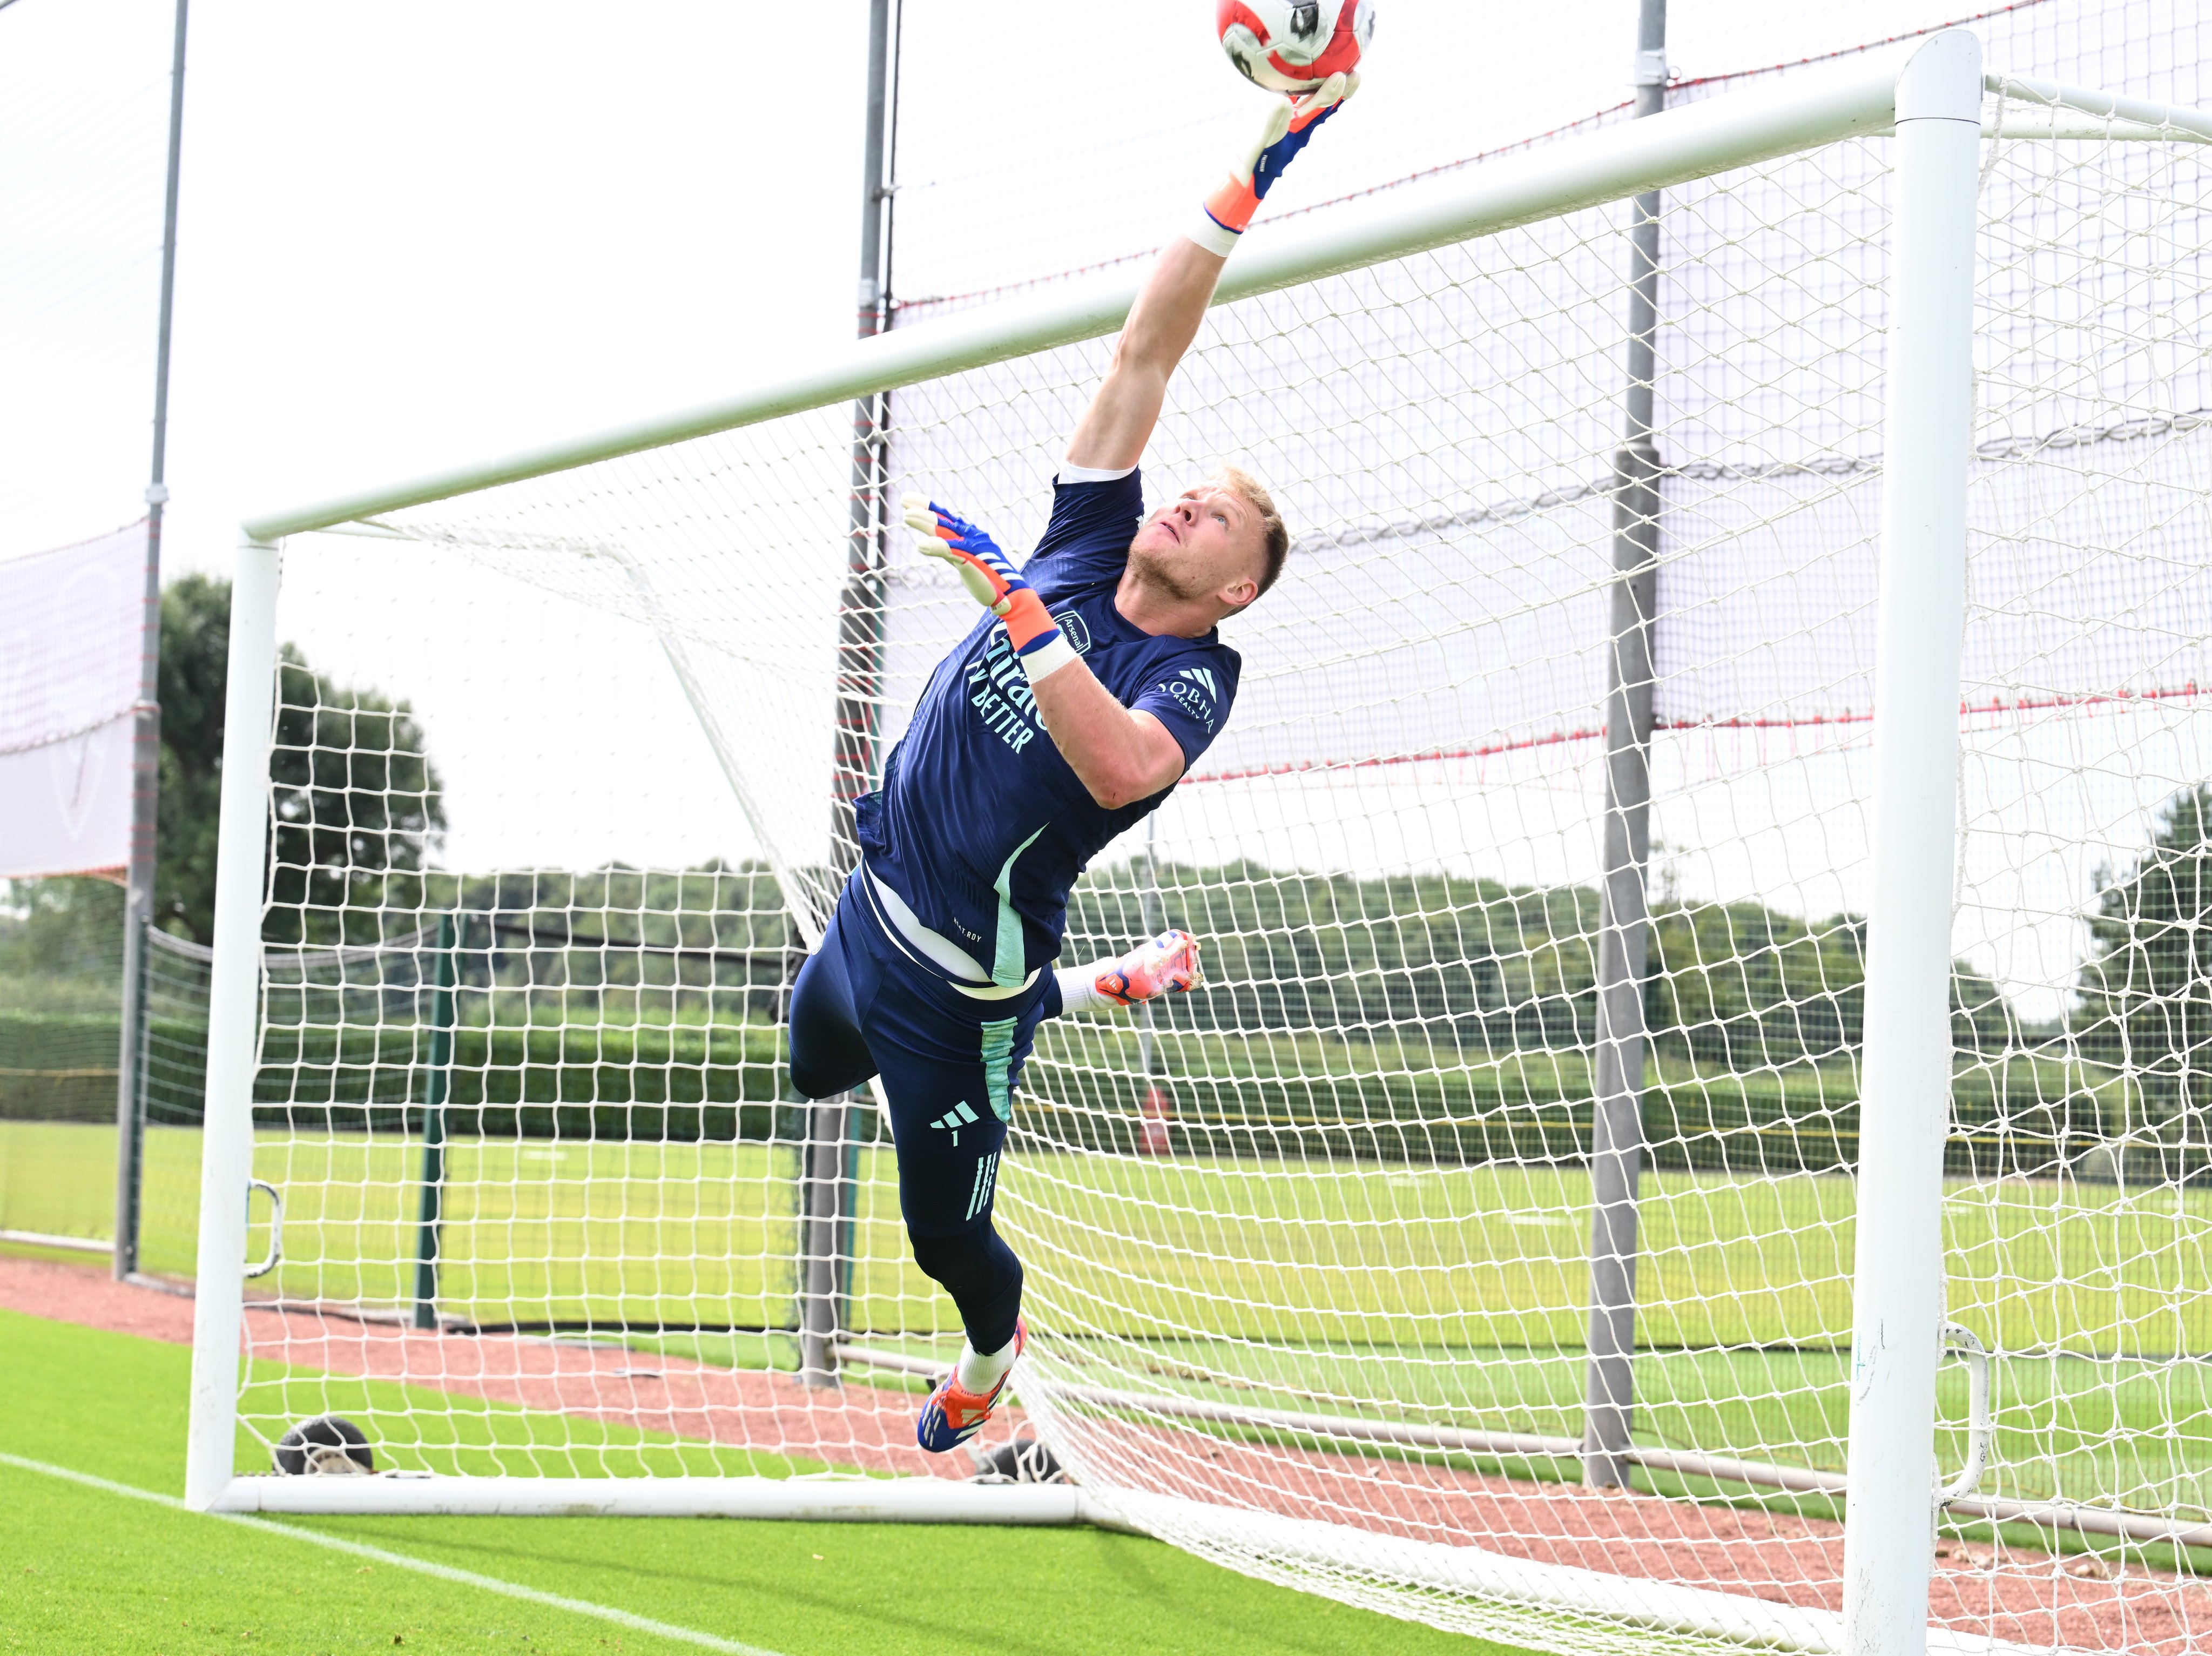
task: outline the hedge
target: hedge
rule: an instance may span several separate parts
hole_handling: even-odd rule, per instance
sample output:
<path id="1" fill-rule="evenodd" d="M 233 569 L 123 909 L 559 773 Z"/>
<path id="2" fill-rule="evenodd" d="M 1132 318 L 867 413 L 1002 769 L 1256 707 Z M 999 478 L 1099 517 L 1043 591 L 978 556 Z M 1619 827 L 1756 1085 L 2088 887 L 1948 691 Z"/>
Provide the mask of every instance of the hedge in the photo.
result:
<path id="1" fill-rule="evenodd" d="M 1579 1050 L 1529 1048 L 1465 1064 L 1445 1045 L 1161 1032 L 1155 1050 L 1176 1109 L 1175 1142 L 1187 1153 L 1237 1157 L 1312 1156 L 1413 1161 L 1578 1160 L 1587 1151 L 1591 1111 L 1588 1061 Z M 449 1135 L 679 1141 L 789 1136 L 780 1031 L 764 1025 L 471 1026 L 457 1029 L 446 1127 Z M 1656 1062 L 1644 1110 L 1650 1166 L 1748 1173 L 1842 1170 L 1856 1160 L 1856 1077 L 1847 1064 L 1697 1074 L 1678 1058 Z M 2121 1081 L 2098 1067 L 2025 1054 L 1960 1062 L 1946 1170 L 1956 1176 L 2046 1176 L 2093 1158 L 2124 1118 Z M 255 1088 L 257 1122 L 302 1129 L 417 1130 L 427 1088 L 430 1030 L 418 1025 L 272 1029 Z M 1024 1080 L 1024 1132 L 1035 1142 L 1129 1150 L 1144 1132 L 1131 1076 L 1139 1067 L 1136 1032 L 1105 1020 L 1079 1020 L 1048 1029 Z M 0 1117 L 112 1121 L 118 1024 L 112 1017 L 0 1013 Z M 154 1119 L 193 1125 L 201 1113 L 196 1087 L 165 1086 Z M 2160 1152 L 2163 1178 L 2203 1174 L 2212 1152 L 2195 1144 Z M 204 1037 L 190 1026 L 155 1023 L 155 1046 L 194 1046 Z"/>
<path id="2" fill-rule="evenodd" d="M 465 1028 L 456 1030 L 447 1123 L 448 1134 L 678 1140 L 771 1136 L 783 1087 L 779 1032 L 765 1026 L 578 1026 Z M 348 1129 L 417 1126 L 427 1091 L 430 1030 L 415 1025 L 269 1030 L 254 1091 L 258 1123 Z M 0 1117 L 46 1119 L 112 1119 L 118 1020 L 0 1013 Z M 196 1096 L 166 1101 L 161 1120 L 194 1125 L 202 1113 Z M 155 1041 L 200 1045 L 203 1032 L 155 1021 Z M 86 1054 L 105 1055 L 95 1074 L 84 1074 Z"/>

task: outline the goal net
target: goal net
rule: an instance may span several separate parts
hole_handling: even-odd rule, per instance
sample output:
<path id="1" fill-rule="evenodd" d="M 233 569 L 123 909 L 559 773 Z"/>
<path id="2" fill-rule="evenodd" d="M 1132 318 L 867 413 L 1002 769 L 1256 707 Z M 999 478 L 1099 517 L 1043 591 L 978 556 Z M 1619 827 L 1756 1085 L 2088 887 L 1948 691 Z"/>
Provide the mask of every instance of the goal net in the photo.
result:
<path id="1" fill-rule="evenodd" d="M 846 1511 L 895 1500 L 911 1478 L 1071 1478 L 1079 1512 L 1131 1525 L 1238 1569 L 1511 1644 L 1570 1652 L 1649 1646 L 1840 1647 L 1856 1256 L 1896 1193 L 1861 1186 L 1896 149 L 1872 94 L 1839 131 L 1778 142 L 1777 100 L 1729 100 L 1443 180 L 1348 228 L 1261 242 L 1271 286 L 1211 315 L 1146 457 L 1147 495 L 1167 496 L 1229 457 L 1258 473 L 1294 527 L 1285 581 L 1224 631 L 1245 661 L 1227 732 L 1146 826 L 1107 851 L 1076 891 L 1065 960 L 1085 960 L 1176 923 L 1203 941 L 1205 987 L 1133 1015 L 1047 1023 L 1020 1078 L 997 1221 L 1027 1270 L 1020 1407 L 970 1454 L 932 1459 L 913 1444 L 918 1395 L 957 1349 L 951 1306 L 908 1258 L 890 1144 L 868 1095 L 811 1106 L 789 1094 L 779 1021 L 795 969 L 854 858 L 849 800 L 878 774 L 918 693 L 975 609 L 946 572 L 909 554 L 894 504 L 916 488 L 1026 550 L 1042 533 L 1060 447 L 1105 365 L 1109 303 L 1060 298 L 896 334 L 728 417 L 673 424 L 663 441 L 476 487 L 465 478 L 289 522 L 267 789 L 250 1141 L 212 1066 L 206 1203 L 261 1180 L 249 1211 L 241 1475 L 293 1424 L 335 1411 L 367 1431 L 380 1480 L 240 1478 L 224 1504 L 466 1510 L 488 1476 L 508 1508 L 762 1510 L 732 1491 L 820 1487 Z M 1929 1617 L 1945 1647 L 2184 1651 L 2212 1632 L 2188 1549 L 2211 1543 L 2212 1405 L 2203 1379 L 2212 1225 L 2212 124 L 2010 84 L 1981 147 L 1942 1267 L 1950 1347 L 1930 1431 L 1949 1500 L 1938 1519 Z M 1630 1313 L 1615 1478 L 1596 1474 L 1593 1123 L 1610 1042 L 1639 1132 L 1627 1197 Z M 1667 184 L 1661 206 L 1654 502 L 1621 482 L 1631 196 Z M 1625 545 L 1656 556 L 1648 740 L 1607 738 Z M 1638 916 L 1604 894 L 1622 764 L 1650 792 Z M 1608 944 L 1642 953 L 1626 1035 L 1599 1007 Z M 1695 129 L 1710 159 L 1637 173 L 1649 139 Z"/>
<path id="2" fill-rule="evenodd" d="M 15 883 L 0 916 L 0 1243 L 83 1253 L 112 1253 L 118 1177 L 117 1066 L 121 1030 L 124 926 L 122 893 L 103 879 L 63 877 Z M 126 1188 L 137 1209 L 140 1270 L 159 1277 L 191 1276 L 200 1169 L 208 949 L 151 929 L 143 962 L 146 1014 L 138 1038 L 142 1061 L 136 1115 L 134 1173 Z"/>

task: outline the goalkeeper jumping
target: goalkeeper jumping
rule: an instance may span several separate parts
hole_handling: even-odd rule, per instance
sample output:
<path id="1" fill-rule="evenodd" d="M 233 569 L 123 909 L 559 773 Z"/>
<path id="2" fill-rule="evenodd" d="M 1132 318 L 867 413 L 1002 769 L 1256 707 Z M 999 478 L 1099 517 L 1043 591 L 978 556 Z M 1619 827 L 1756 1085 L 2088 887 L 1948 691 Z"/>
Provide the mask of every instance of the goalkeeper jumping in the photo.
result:
<path id="1" fill-rule="evenodd" d="M 1103 381 L 1069 441 L 1046 533 L 1019 570 L 981 529 L 915 496 L 905 505 L 925 551 L 953 565 L 988 612 L 933 673 L 876 792 L 856 801 L 860 858 L 822 942 L 799 974 L 791 1008 L 792 1081 L 811 1099 L 849 1091 L 879 1075 L 896 1140 L 902 1209 L 917 1264 L 956 1301 L 967 1336 L 955 1368 L 928 1397 L 916 1427 L 924 1450 L 947 1452 L 983 1427 L 1024 1345 L 1021 1264 L 991 1223 L 996 1173 L 1020 1070 L 1041 1020 L 1107 1003 L 1129 1005 L 1198 982 L 1196 940 L 1173 930 L 1120 958 L 1055 971 L 1070 888 L 1092 856 L 1158 807 L 1224 727 L 1237 692 L 1241 661 L 1214 629 L 1265 594 L 1282 570 L 1290 538 L 1267 494 L 1251 477 L 1230 466 L 1146 516 L 1137 464 L 1158 418 L 1169 380 L 1196 335 L 1225 260 L 1282 169 L 1357 86 L 1342 74 L 1276 107 L 1255 145 L 1188 232 L 1165 248 L 1137 297 Z"/>

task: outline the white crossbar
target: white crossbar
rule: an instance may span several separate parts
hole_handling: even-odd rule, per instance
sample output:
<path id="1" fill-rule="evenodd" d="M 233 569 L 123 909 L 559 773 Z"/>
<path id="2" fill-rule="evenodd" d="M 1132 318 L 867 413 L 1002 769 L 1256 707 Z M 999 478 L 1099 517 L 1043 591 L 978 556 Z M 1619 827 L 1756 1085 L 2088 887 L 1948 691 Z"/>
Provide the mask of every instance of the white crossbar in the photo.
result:
<path id="1" fill-rule="evenodd" d="M 1214 297 L 1220 304 L 1484 235 L 1886 128 L 1893 122 L 1896 78 L 1910 50 L 1889 50 L 1774 88 L 1684 107 L 1627 125 L 1591 132 L 1267 236 L 1231 261 Z M 1113 332 L 1127 317 L 1139 277 L 1121 274 L 969 315 L 896 331 L 839 347 L 803 370 L 770 378 L 718 402 L 469 466 L 246 521 L 246 539 L 263 543 L 780 417 Z"/>

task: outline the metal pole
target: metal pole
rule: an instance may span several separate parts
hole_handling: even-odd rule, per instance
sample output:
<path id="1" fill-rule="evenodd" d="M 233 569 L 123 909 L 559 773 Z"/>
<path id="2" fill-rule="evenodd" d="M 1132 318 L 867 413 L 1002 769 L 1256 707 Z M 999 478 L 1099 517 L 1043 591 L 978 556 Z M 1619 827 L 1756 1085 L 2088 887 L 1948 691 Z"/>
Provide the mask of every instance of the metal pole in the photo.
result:
<path id="1" fill-rule="evenodd" d="M 416 1273 L 412 1322 L 416 1329 L 434 1330 L 438 1327 L 436 1306 L 445 1165 L 446 1117 L 450 1093 L 455 1002 L 457 929 L 453 915 L 440 916 L 432 1007 L 432 1029 L 425 1096 Z"/>
<path id="2" fill-rule="evenodd" d="M 215 952 L 210 973 L 207 1070 L 185 1499 L 195 1510 L 208 1510 L 233 1478 L 248 1188 L 252 1160 L 252 1092 L 256 1066 L 270 753 L 276 684 L 276 615 L 280 562 L 276 546 L 247 539 L 238 549 L 230 615 L 215 917 Z"/>
<path id="3" fill-rule="evenodd" d="M 1145 884 L 1139 894 L 1141 932 L 1146 940 L 1158 935 L 1161 928 L 1156 851 L 1157 811 L 1146 818 Z M 1155 1072 L 1154 1001 L 1147 1000 L 1140 1008 L 1139 1023 L 1139 1065 L 1148 1105 L 1152 1099 Z"/>
<path id="4" fill-rule="evenodd" d="M 854 404 L 847 581 L 840 594 L 832 788 L 832 863 L 840 876 L 849 874 L 858 860 L 854 801 L 877 785 L 885 616 L 884 570 L 888 529 L 888 392 L 863 394 Z M 843 1324 L 857 1194 L 857 1105 L 848 1094 L 811 1106 L 803 1163 L 800 1373 L 808 1386 L 837 1385 L 835 1350 Z M 870 338 L 888 326 L 896 23 L 893 0 L 871 0 L 857 321 L 858 338 Z"/>
<path id="5" fill-rule="evenodd" d="M 886 429 L 889 393 L 874 393 L 858 398 L 854 405 L 847 582 L 840 596 L 833 771 L 832 857 L 840 874 L 848 874 L 857 858 L 852 801 L 876 785 L 884 623 L 884 536 L 888 527 Z M 889 320 L 888 271 L 892 187 L 889 175 L 887 110 L 890 96 L 892 0 L 872 0 L 856 333 L 863 340 L 883 332 Z"/>
<path id="6" fill-rule="evenodd" d="M 1583 1476 L 1594 1487 L 1626 1487 L 1633 1415 L 1633 1354 L 1646 1043 L 1644 998 L 1648 933 L 1647 892 L 1654 618 L 1659 536 L 1661 466 L 1654 435 L 1660 196 L 1654 191 L 1633 198 L 1630 233 L 1629 332 L 1623 446 L 1615 455 L 1608 693 L 1606 714 L 1606 788 L 1591 1150 L 1592 1208 Z M 1657 114 L 1666 107 L 1665 0 L 1642 0 L 1636 64 L 1638 118 Z"/>
<path id="7" fill-rule="evenodd" d="M 834 1323 L 842 1341 L 852 1325 L 849 1313 L 857 1257 L 857 1215 L 862 1130 L 872 1111 L 860 1093 L 848 1094 L 842 1127 L 840 1181 L 836 1194 L 837 1221 L 836 1229 Z"/>
<path id="8" fill-rule="evenodd" d="M 160 289 L 150 479 L 144 496 L 148 508 L 142 611 L 141 685 L 134 709 L 131 837 L 127 881 L 117 1099 L 118 1146 L 112 1273 L 124 1281 L 137 1270 L 139 1249 L 147 930 L 151 925 L 155 895 L 160 740 L 159 668 L 161 611 L 161 539 L 165 502 L 166 435 L 173 319 L 188 0 L 177 0 L 174 22 L 162 258 Z"/>
<path id="9" fill-rule="evenodd" d="M 1147 1000 L 1139 1011 L 1139 1062 L 1143 1082 L 1135 1148 L 1141 1154 L 1166 1155 L 1170 1148 L 1169 1122 L 1170 1109 L 1167 1094 L 1161 1082 L 1156 1038 L 1156 1002 Z M 1140 929 L 1146 940 L 1159 935 L 1163 922 L 1158 879 L 1157 843 L 1158 812 L 1147 815 L 1144 858 L 1145 882 L 1140 892 Z"/>
<path id="10" fill-rule="evenodd" d="M 842 1228 L 845 1132 L 848 1111 L 845 1094 L 809 1105 L 801 1188 L 800 1376 L 803 1385 L 817 1389 L 838 1387 L 837 1362 L 833 1349 L 841 1338 L 839 1233 Z"/>
<path id="11" fill-rule="evenodd" d="M 137 1273 L 139 1264 L 147 1062 L 150 1029 L 148 980 L 150 970 L 149 915 L 139 905 L 135 881 L 126 898 L 125 933 L 118 1100 L 118 1147 L 112 1267 L 115 1280 L 126 1282 Z"/>
<path id="12" fill-rule="evenodd" d="M 1942 1171 L 1952 1066 L 1948 994 L 1954 894 L 1967 473 L 1972 434 L 1972 351 L 1982 84 L 1979 41 L 1966 30 L 1948 30 L 1923 45 L 1898 78 L 1882 510 L 1875 691 L 1871 861 L 1843 1618 L 1844 1656 L 1916 1656 L 1925 1650 L 1932 1545 L 1936 1386 L 1942 1319 Z"/>

